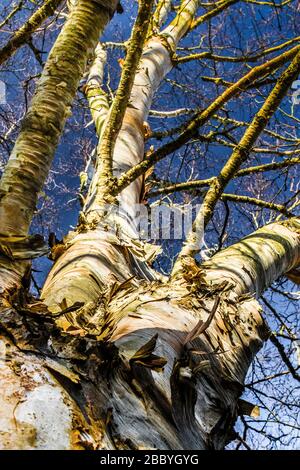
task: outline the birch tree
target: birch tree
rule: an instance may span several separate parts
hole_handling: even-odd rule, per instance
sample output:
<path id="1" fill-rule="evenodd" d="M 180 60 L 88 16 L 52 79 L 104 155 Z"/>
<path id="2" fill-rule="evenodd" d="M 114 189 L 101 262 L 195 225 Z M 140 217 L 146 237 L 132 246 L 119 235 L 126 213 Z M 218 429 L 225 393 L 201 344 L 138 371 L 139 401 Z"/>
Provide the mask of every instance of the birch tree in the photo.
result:
<path id="1" fill-rule="evenodd" d="M 32 43 L 39 28 L 56 12 L 56 37 L 45 62 L 38 60 L 41 72 L 12 147 L 0 181 L 0 282 L 1 296 L 0 339 L 0 449 L 222 449 L 234 441 L 247 448 L 246 435 L 251 425 L 244 416 L 257 417 L 261 402 L 250 403 L 244 393 L 247 387 L 255 391 L 255 379 L 249 387 L 248 378 L 258 352 L 271 342 L 283 361 L 285 370 L 277 375 L 299 381 L 298 365 L 280 341 L 282 336 L 297 348 L 297 334 L 268 297 L 271 288 L 283 293 L 279 283 L 286 279 L 299 284 L 300 251 L 297 168 L 299 149 L 296 127 L 299 123 L 290 97 L 300 72 L 300 44 L 290 24 L 298 6 L 292 1 L 272 2 L 225 0 L 204 3 L 197 0 L 140 0 L 136 3 L 102 0 L 50 1 L 41 2 L 0 50 L 0 65 L 18 59 L 19 48 L 30 45 L 36 59 L 43 56 Z M 76 200 L 81 206 L 76 227 L 70 228 L 61 241 L 51 232 L 48 243 L 36 230 L 39 199 L 55 166 L 53 159 L 76 106 L 83 101 L 91 114 L 81 128 L 90 128 L 95 148 L 88 153 L 76 192 Z M 146 240 L 139 231 L 140 213 L 162 205 L 174 209 L 175 204 L 190 211 L 197 201 L 201 203 L 184 240 L 176 243 L 177 255 L 165 270 L 157 260 L 161 249 L 170 254 L 170 242 L 154 243 L 153 236 Z M 236 15 L 251 15 L 254 21 L 265 7 L 278 27 L 275 44 L 265 35 L 258 50 L 246 50 L 252 39 L 238 31 L 240 42 L 245 41 L 245 51 L 234 50 L 230 36 Z M 100 37 L 111 20 L 118 26 L 123 10 L 133 21 L 127 41 Z M 32 284 L 35 258 L 46 256 L 53 262 L 41 289 Z M 168 100 L 160 98 L 169 85 L 170 101 L 179 88 L 181 95 L 176 109 L 168 109 Z M 6 27 L 24 6 L 22 1 L 6 13 L 0 27 Z M 109 58 L 119 58 L 118 73 L 112 78 L 114 64 Z M 186 85 L 181 75 L 190 73 L 194 84 Z M 75 165 L 73 152 L 67 152 L 68 165 Z M 238 419 L 245 423 L 244 435 L 240 435 Z M 241 219 L 244 227 L 232 228 Z M 76 139 L 75 123 L 70 139 Z M 277 320 L 282 329 L 273 331 Z M 76 152 L 84 153 L 83 143 Z M 262 372 L 259 381 L 268 380 Z M 298 295 L 284 292 L 293 299 Z M 241 104 L 248 109 L 241 113 Z"/>

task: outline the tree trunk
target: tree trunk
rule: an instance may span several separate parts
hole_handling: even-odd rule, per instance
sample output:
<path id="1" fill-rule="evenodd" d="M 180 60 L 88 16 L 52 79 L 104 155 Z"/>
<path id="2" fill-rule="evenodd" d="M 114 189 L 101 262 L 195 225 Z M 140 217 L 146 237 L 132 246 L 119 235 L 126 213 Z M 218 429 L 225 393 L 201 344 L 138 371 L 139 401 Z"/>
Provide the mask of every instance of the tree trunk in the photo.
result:
<path id="1" fill-rule="evenodd" d="M 67 118 L 71 113 L 71 107 L 81 78 L 85 70 L 88 59 L 95 49 L 99 36 L 115 10 L 118 0 L 110 1 L 78 0 L 55 43 L 49 55 L 28 111 L 22 123 L 22 127 L 2 176 L 0 184 L 0 211 L 1 231 L 0 235 L 6 246 L 9 241 L 7 237 L 20 237 L 19 245 L 24 242 L 23 237 L 27 236 L 29 228 L 36 206 L 38 194 L 43 188 L 58 142 Z M 0 258 L 0 287 L 2 291 L 19 285 L 28 270 L 28 262 L 15 262 L 15 256 L 12 263 L 6 256 Z M 25 252 L 21 258 L 26 258 Z"/>
<path id="2" fill-rule="evenodd" d="M 248 367 L 268 334 L 259 305 L 252 295 L 254 288 L 260 292 L 285 271 L 297 266 L 300 260 L 299 221 L 293 218 L 290 222 L 274 223 L 259 230 L 235 245 L 217 254 L 200 268 L 192 261 L 185 260 L 181 278 L 167 281 L 141 281 L 131 278 L 126 282 L 112 284 L 93 311 L 79 304 L 59 313 L 58 323 L 67 317 L 69 327 L 65 333 L 56 325 L 54 314 L 48 315 L 44 303 L 22 304 L 22 299 L 11 296 L 2 301 L 1 324 L 1 425 L 0 448 L 41 449 L 51 448 L 68 449 L 80 448 L 105 449 L 220 449 L 233 437 L 233 426 L 238 414 L 242 412 L 239 401 Z M 228 268 L 228 255 L 232 269 Z"/>
<path id="3" fill-rule="evenodd" d="M 234 424 L 243 407 L 239 399 L 243 391 L 245 377 L 250 364 L 269 334 L 256 298 L 279 276 L 297 267 L 300 261 L 299 219 L 270 224 L 216 255 L 200 266 L 189 256 L 182 257 L 177 274 L 166 279 L 153 270 L 150 262 L 158 249 L 137 239 L 134 208 L 141 198 L 143 181 L 140 177 L 120 193 L 110 208 L 106 207 L 99 191 L 98 171 L 101 156 L 76 230 L 52 247 L 53 267 L 43 288 L 41 301 L 34 300 L 20 284 L 20 273 L 24 273 L 24 253 L 29 251 L 27 234 L 37 195 L 43 184 L 69 108 L 87 61 L 89 50 L 95 48 L 99 33 L 109 18 L 108 5 L 118 3 L 105 0 L 79 0 L 73 8 L 70 17 L 53 49 L 1 183 L 0 219 L 2 224 L 0 280 L 2 288 L 0 312 L 0 449 L 222 449 L 234 436 Z M 113 147 L 113 176 L 117 176 L 144 159 L 144 127 L 155 91 L 172 66 L 174 47 L 191 26 L 199 1 L 182 0 L 177 16 L 161 34 L 150 37 L 143 52 L 121 128 Z M 108 104 L 100 89 L 103 72 L 103 51 L 98 47 L 86 90 L 90 102 L 99 139 L 109 115 Z M 12 256 L 2 242 L 5 237 L 18 247 L 23 243 L 23 257 Z M 153 31 L 166 16 L 163 9 L 152 25 Z"/>
<path id="4" fill-rule="evenodd" d="M 71 306 L 75 301 L 90 302 L 94 306 L 106 287 L 107 277 L 111 272 L 120 283 L 133 275 L 146 279 L 153 279 L 159 276 L 144 263 L 152 257 L 156 249 L 139 241 L 134 228 L 134 222 L 136 215 L 136 205 L 140 202 L 142 187 L 142 177 L 136 180 L 120 194 L 118 200 L 119 208 L 116 212 L 111 205 L 112 214 L 106 216 L 104 224 L 99 224 L 103 210 L 98 196 L 98 170 L 92 180 L 77 230 L 65 238 L 65 251 L 55 264 L 43 287 L 42 296 L 53 312 L 65 298 L 66 305 Z M 176 45 L 187 31 L 197 9 L 198 0 L 184 0 L 177 16 L 159 35 L 151 37 L 146 44 L 134 81 L 129 102 L 135 105 L 127 107 L 120 132 L 115 144 L 113 161 L 114 175 L 118 176 L 124 171 L 143 160 L 145 140 L 143 123 L 147 120 L 153 97 L 161 82 L 172 67 L 171 56 Z M 97 100 L 91 102 L 93 106 L 100 102 L 99 114 L 93 112 L 98 131 L 98 137 L 101 136 L 104 121 L 107 115 L 105 105 L 101 93 Z M 102 66 L 98 72 L 98 78 L 102 77 Z M 128 256 L 132 261 L 129 268 L 127 261 Z M 93 92 L 93 81 L 88 88 Z M 107 235 L 109 231 L 114 232 L 112 236 Z"/>

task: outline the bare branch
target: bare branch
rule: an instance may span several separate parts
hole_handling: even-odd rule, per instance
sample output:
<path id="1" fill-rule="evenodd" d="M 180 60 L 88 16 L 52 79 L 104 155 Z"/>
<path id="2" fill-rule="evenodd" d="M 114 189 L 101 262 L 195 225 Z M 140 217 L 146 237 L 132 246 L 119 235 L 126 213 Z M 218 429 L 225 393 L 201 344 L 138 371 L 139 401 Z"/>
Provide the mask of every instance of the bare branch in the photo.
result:
<path id="1" fill-rule="evenodd" d="M 257 139 L 278 107 L 293 82 L 297 77 L 300 71 L 300 52 L 298 52 L 290 65 L 281 75 L 272 91 L 255 117 L 237 146 L 217 177 L 210 186 L 195 220 L 193 225 L 193 229 L 188 236 L 186 243 L 181 251 L 178 259 L 184 256 L 190 256 L 195 254 L 199 250 L 195 247 L 199 246 L 198 239 L 198 226 L 202 226 L 202 222 L 205 228 L 212 217 L 215 207 L 225 188 L 231 179 L 235 176 L 243 162 L 248 158 L 249 152 Z M 174 270 L 178 268 L 180 261 L 175 264 Z"/>
<path id="2" fill-rule="evenodd" d="M 7 16 L 0 24 L 0 30 L 8 23 L 9 23 L 12 18 L 13 18 L 16 13 L 22 9 L 24 2 L 24 0 L 20 0 L 17 4 Z"/>
<path id="3" fill-rule="evenodd" d="M 238 2 L 240 0 L 223 0 L 225 1 L 221 1 L 217 2 L 215 8 L 214 8 L 198 18 L 196 18 L 193 22 L 190 29 L 194 29 L 205 22 L 208 21 L 222 12 L 230 6 Z"/>
<path id="4" fill-rule="evenodd" d="M 37 29 L 42 23 L 42 22 L 50 16 L 53 15 L 56 9 L 62 2 L 62 0 L 46 0 L 44 4 L 36 11 L 33 14 L 27 21 L 18 31 L 14 33 L 12 37 L 0 51 L 0 65 L 4 63 L 7 59 L 13 55 L 17 49 L 26 43 L 31 36 Z"/>
<path id="5" fill-rule="evenodd" d="M 233 194 L 229 194 L 223 193 L 221 197 L 222 200 L 227 201 L 231 201 L 241 203 L 249 204 L 257 206 L 263 208 L 276 211 L 288 217 L 292 217 L 293 215 L 284 205 L 280 204 L 278 204 L 247 196 Z"/>
<path id="6" fill-rule="evenodd" d="M 194 137 L 199 127 L 206 123 L 224 104 L 232 98 L 238 95 L 244 90 L 258 77 L 270 73 L 294 57 L 300 49 L 300 46 L 297 46 L 292 49 L 271 60 L 264 64 L 254 68 L 220 95 L 204 110 L 197 113 L 186 125 L 184 130 L 177 139 L 166 144 L 146 157 L 148 158 L 128 171 L 119 178 L 115 193 L 119 193 L 122 190 L 156 163 L 188 142 L 190 138 Z"/>
<path id="7" fill-rule="evenodd" d="M 222 56 L 214 54 L 209 51 L 205 51 L 197 54 L 193 54 L 185 56 L 179 57 L 175 59 L 178 64 L 188 62 L 192 60 L 197 60 L 208 59 L 217 61 L 222 62 L 230 62 L 234 63 L 247 62 L 255 62 L 261 58 L 267 55 L 285 48 L 295 43 L 300 41 L 300 36 L 292 39 L 273 47 L 266 49 L 259 53 L 254 55 L 244 56 Z"/>

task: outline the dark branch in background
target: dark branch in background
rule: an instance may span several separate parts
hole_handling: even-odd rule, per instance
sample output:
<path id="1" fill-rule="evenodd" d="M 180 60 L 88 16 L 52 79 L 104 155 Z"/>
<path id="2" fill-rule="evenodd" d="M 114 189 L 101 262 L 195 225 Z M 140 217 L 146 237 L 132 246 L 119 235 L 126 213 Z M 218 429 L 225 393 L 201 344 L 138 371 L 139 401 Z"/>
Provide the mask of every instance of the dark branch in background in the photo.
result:
<path id="1" fill-rule="evenodd" d="M 41 55 L 42 53 L 43 52 L 38 49 L 37 49 L 33 43 L 31 37 L 28 41 L 28 45 L 29 47 L 32 51 L 37 61 L 40 65 L 42 68 L 44 65 Z"/>
<path id="2" fill-rule="evenodd" d="M 293 340 L 297 340 L 297 339 L 291 330 L 288 326 L 283 320 L 281 316 L 276 310 L 268 301 L 265 297 L 266 296 L 261 296 L 261 299 L 274 316 L 279 322 L 283 328 L 287 331 L 289 335 L 289 339 Z M 275 288 L 271 286 L 271 289 L 280 294 L 281 295 L 283 295 L 283 293 Z M 294 299 L 290 299 L 288 300 L 292 300 Z"/>
<path id="3" fill-rule="evenodd" d="M 293 378 L 299 381 L 300 381 L 300 376 L 298 372 L 299 366 L 295 369 L 287 355 L 283 346 L 278 339 L 274 333 L 272 333 L 269 339 L 276 348 L 278 351 L 283 361 L 286 365 Z M 274 316 L 282 325 L 289 333 L 292 337 L 294 336 L 275 309 L 268 301 L 264 296 L 261 296 L 261 299 L 263 302 L 272 313 Z"/>
<path id="4" fill-rule="evenodd" d="M 20 0 L 19 2 L 8 15 L 0 24 L 0 30 L 7 24 L 9 23 L 12 18 L 16 15 L 16 13 L 22 9 L 24 2 L 24 0 Z"/>

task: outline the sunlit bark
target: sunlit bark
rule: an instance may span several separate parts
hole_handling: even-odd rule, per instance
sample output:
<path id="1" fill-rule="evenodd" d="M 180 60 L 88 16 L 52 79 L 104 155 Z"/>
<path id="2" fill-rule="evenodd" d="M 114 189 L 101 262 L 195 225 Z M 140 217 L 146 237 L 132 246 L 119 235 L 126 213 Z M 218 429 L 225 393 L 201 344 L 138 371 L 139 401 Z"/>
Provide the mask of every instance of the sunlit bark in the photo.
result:
<path id="1" fill-rule="evenodd" d="M 220 449 L 234 437 L 233 428 L 237 415 L 243 411 L 239 400 L 248 368 L 254 356 L 270 333 L 261 316 L 261 309 L 251 293 L 260 293 L 287 270 L 300 265 L 299 220 L 294 219 L 289 222 L 277 223 L 264 227 L 238 243 L 222 251 L 200 267 L 192 260 L 186 259 L 182 278 L 165 282 L 138 282 L 132 279 L 122 285 L 116 284 L 103 296 L 96 309 L 91 312 L 88 305 L 77 309 L 69 335 L 61 336 L 48 319 L 48 323 L 41 322 L 42 304 L 28 306 L 20 317 L 7 302 L 2 312 L 2 330 L 11 336 L 19 346 L 18 353 L 4 336 L 1 345 L 6 348 L 5 360 L 0 369 L 5 386 L 1 388 L 1 418 L 6 430 L 0 437 L 0 447 L 29 448 L 183 449 Z M 27 351 L 30 344 L 30 349 L 37 347 L 44 353 L 40 358 Z M 28 330 L 38 326 L 39 332 L 33 339 Z M 50 359 L 59 354 L 60 362 Z M 16 390 L 20 399 L 16 401 Z"/>
<path id="2" fill-rule="evenodd" d="M 152 256 L 155 251 L 137 240 L 132 242 L 132 237 L 137 238 L 132 222 L 135 216 L 135 204 L 140 202 L 143 179 L 139 178 L 119 196 L 119 202 L 121 206 L 121 216 L 106 218 L 104 231 L 102 226 L 95 229 L 102 212 L 101 203 L 101 190 L 99 199 L 98 173 L 96 173 L 90 187 L 86 203 L 83 209 L 84 215 L 84 222 L 79 227 L 79 231 L 72 240 L 71 246 L 66 245 L 67 251 L 58 260 L 49 275 L 42 292 L 43 297 L 52 310 L 66 298 L 67 305 L 71 305 L 76 298 L 86 302 L 94 301 L 106 288 L 109 269 L 113 265 L 113 271 L 120 282 L 135 273 L 140 277 L 150 279 L 155 277 L 155 273 L 145 266 L 144 260 Z M 145 130 L 143 124 L 147 119 L 153 96 L 162 80 L 172 67 L 171 55 L 174 47 L 187 31 L 197 8 L 197 1 L 183 1 L 178 17 L 158 36 L 154 36 L 147 42 L 134 81 L 129 101 L 135 106 L 127 106 L 121 129 L 115 144 L 113 163 L 114 175 L 118 176 L 123 172 L 141 161 L 144 157 Z M 140 260 L 133 270 L 128 268 L 127 257 L 138 250 L 140 254 Z M 108 229 L 118 232 L 113 244 L 109 242 L 105 248 Z M 87 231 L 87 235 L 79 234 L 82 230 Z M 80 267 L 77 261 L 79 256 L 81 260 Z M 120 271 L 121 275 L 117 275 L 116 270 Z M 100 243 L 95 243 L 98 237 Z M 96 293 L 92 297 L 91 292 Z"/>
<path id="3" fill-rule="evenodd" d="M 194 20 L 198 4 L 196 0 L 183 0 L 175 18 L 159 35 L 155 30 L 165 18 L 170 2 L 159 1 L 152 30 L 156 34 L 148 36 L 139 63 L 136 57 L 131 63 L 136 72 L 122 98 L 116 93 L 116 103 L 125 103 L 120 122 L 114 105 L 110 108 L 102 87 L 106 54 L 100 46 L 95 47 L 100 33 L 113 10 L 106 10 L 110 0 L 71 2 L 71 14 L 52 51 L 14 150 L 1 182 L 0 284 L 2 288 L 0 311 L 0 449 L 221 449 L 235 437 L 234 426 L 238 415 L 246 412 L 240 399 L 248 369 L 256 354 L 270 334 L 257 299 L 282 274 L 294 272 L 300 265 L 300 220 L 295 218 L 266 225 L 200 265 L 187 253 L 180 261 L 180 269 L 168 278 L 161 276 L 150 267 L 157 248 L 138 239 L 135 224 L 135 205 L 142 199 L 143 171 L 134 180 L 126 181 L 120 193 L 112 187 L 104 197 L 100 150 L 94 175 L 76 229 L 51 247 L 54 265 L 44 285 L 40 301 L 28 294 L 27 260 L 46 249 L 40 238 L 27 236 L 38 193 L 47 175 L 53 154 L 89 55 L 95 53 L 85 88 L 101 149 L 103 132 L 108 131 L 108 148 L 104 142 L 108 172 L 104 175 L 110 183 L 144 160 L 145 126 L 154 94 L 172 66 L 173 53 L 178 42 L 199 19 Z M 218 97 L 216 109 L 211 106 L 202 112 L 213 115 L 239 87 L 235 83 L 235 89 Z M 238 147 L 234 153 L 238 160 L 227 180 L 237 176 L 241 160 Z M 279 66 L 297 53 L 289 51 L 280 59 L 271 59 Z M 20 283 L 20 274 L 25 274 L 20 291 L 6 288 Z M 236 1 L 217 2 L 221 11 Z M 259 115 L 259 131 L 269 120 Z M 107 196 L 111 196 L 111 208 L 105 205 Z M 240 83 L 248 84 L 249 76 Z"/>
<path id="4" fill-rule="evenodd" d="M 105 7 L 91 0 L 80 0 L 72 11 L 67 21 L 53 47 L 48 58 L 30 106 L 22 123 L 22 127 L 0 182 L 0 210 L 1 236 L 26 236 L 36 207 L 38 194 L 42 189 L 46 178 L 67 117 L 71 114 L 71 106 L 88 59 L 94 49 L 99 37 L 115 8 L 118 1 L 111 2 Z M 18 285 L 27 268 L 27 263 L 10 263 L 6 257 L 0 261 L 1 283 L 4 287 Z"/>

